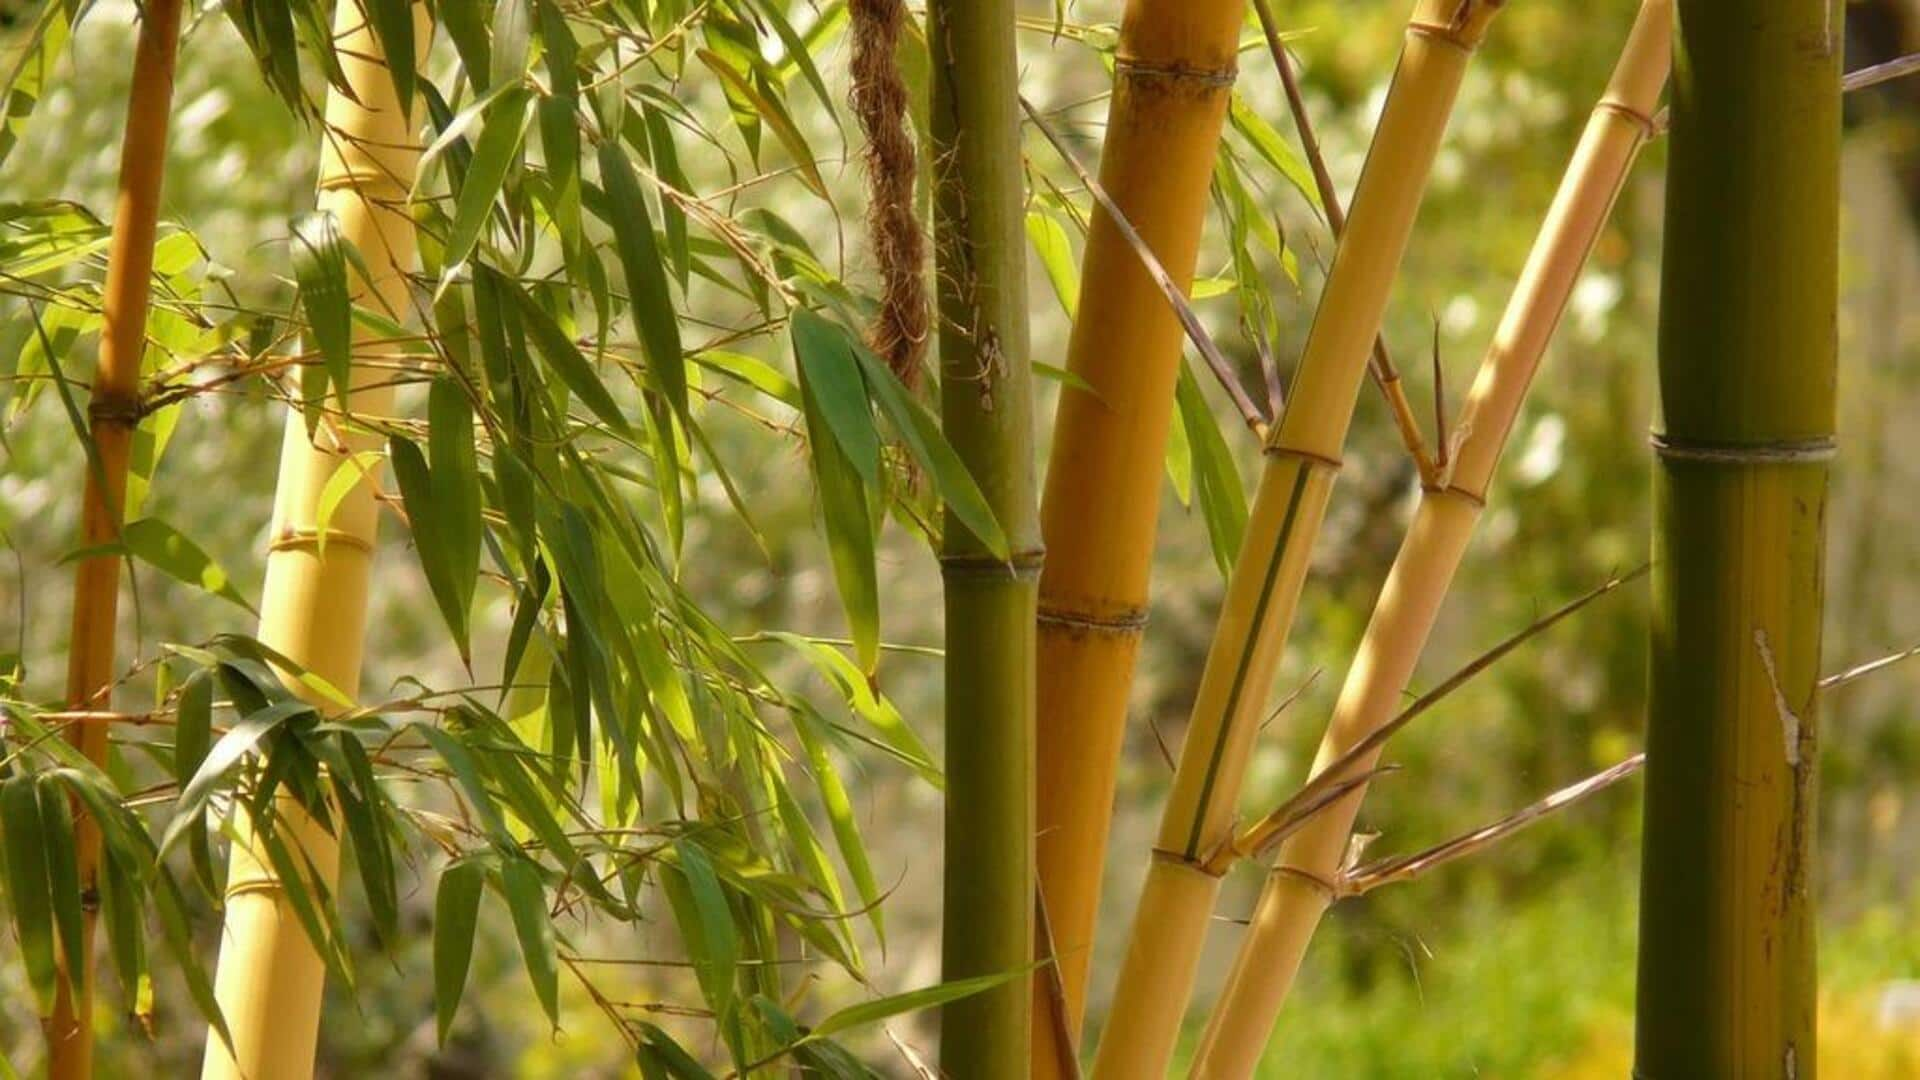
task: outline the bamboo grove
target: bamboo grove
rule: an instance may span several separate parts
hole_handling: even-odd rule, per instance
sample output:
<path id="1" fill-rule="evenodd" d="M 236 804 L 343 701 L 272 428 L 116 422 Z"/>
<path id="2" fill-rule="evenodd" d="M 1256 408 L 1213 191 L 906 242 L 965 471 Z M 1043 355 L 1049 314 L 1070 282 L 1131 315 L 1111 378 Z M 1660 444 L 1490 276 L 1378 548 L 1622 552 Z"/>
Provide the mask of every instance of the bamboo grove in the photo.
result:
<path id="1" fill-rule="evenodd" d="M 111 216 L 58 197 L 0 202 L 0 308 L 16 331 L 0 424 L 53 429 L 77 493 L 57 570 L 73 596 L 60 690 L 14 655 L 0 674 L 0 897 L 42 1037 L 14 1055 L 55 1078 L 105 1075 L 133 1027 L 204 1026 L 203 1077 L 301 1078 L 376 966 L 430 983 L 433 1043 L 452 1048 L 479 1026 L 472 991 L 507 951 L 543 1033 L 610 1046 L 645 1078 L 779 1075 L 1128 1078 L 1253 1076 L 1267 1054 L 1317 925 L 1335 903 L 1420 876 L 1645 771 L 1636 1076 L 1813 1075 L 1816 1043 L 1812 888 L 1826 509 L 1835 436 L 1842 72 L 1838 7 L 1801 0 L 1642 0 L 1631 23 L 1586 22 L 1618 55 L 1606 80 L 1566 90 L 1591 110 L 1566 162 L 1458 415 L 1451 419 L 1435 324 L 1432 427 L 1415 410 L 1387 334 L 1480 52 L 1501 47 L 1502 0 L 1414 0 L 1349 193 L 1334 179 L 1291 51 L 1291 11 L 1268 0 L 1124 0 L 1106 14 L 1002 0 L 613 0 L 246 0 L 186 11 L 174 0 L 47 0 L 21 29 L 0 120 L 0 169 L 49 120 L 36 109 L 79 64 L 80 36 L 118 18 L 129 81 Z M 1650 568 L 1622 567 L 1416 696 L 1412 692 L 1535 382 L 1643 147 L 1665 141 L 1666 181 Z M 1360 810 L 1391 738 L 1534 637 L 1645 577 L 1652 599 L 1647 747 L 1468 834 L 1405 855 L 1363 859 Z M 1246 813 L 1268 721 L 1318 730 L 1280 683 L 1295 625 L 1312 623 L 1355 430 L 1394 433 L 1398 544 L 1333 696 L 1316 755 L 1283 801 Z M 245 49 L 251 99 L 305 140 L 301 200 L 278 241 L 223 266 L 214 236 L 168 214 L 179 83 L 217 47 Z M 1148 845 L 1113 845 L 1168 488 L 1198 521 L 1219 574 Z M 253 549 L 237 555 L 173 512 L 169 488 L 223 489 L 190 443 L 279 465 L 270 503 L 224 492 Z M 920 956 L 881 854 L 906 844 L 908 875 L 939 879 L 940 943 L 903 983 L 898 955 Z M 1217 998 L 1190 1009 L 1232 872 L 1258 874 L 1258 895 Z M 1109 92 L 1062 105 L 1026 69 L 1033 49 L 1093 57 Z M 807 585 L 793 609 L 748 598 L 728 566 L 745 558 Z M 1058 357 L 1032 328 L 1043 281 L 1070 321 Z M 889 836 L 911 799 L 942 808 L 942 838 Z M 884 632 L 937 603 L 938 647 Z M 1098 964 L 1102 914 L 1122 916 L 1111 971 Z M 1137 896 L 1102 895 L 1118 864 L 1143 875 Z M 1302 238 L 1267 205 L 1280 200 L 1320 233 Z M 798 521 L 772 495 L 799 485 Z"/>

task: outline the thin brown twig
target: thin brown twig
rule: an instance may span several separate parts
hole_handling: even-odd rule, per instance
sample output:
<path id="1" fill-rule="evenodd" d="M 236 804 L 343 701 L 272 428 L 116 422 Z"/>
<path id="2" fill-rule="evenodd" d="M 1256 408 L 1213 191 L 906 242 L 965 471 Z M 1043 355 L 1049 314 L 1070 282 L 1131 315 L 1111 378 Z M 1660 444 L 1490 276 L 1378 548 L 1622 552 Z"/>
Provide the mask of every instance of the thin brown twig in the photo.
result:
<path id="1" fill-rule="evenodd" d="M 1345 230 L 1346 218 L 1337 189 L 1328 170 L 1299 85 L 1297 75 L 1268 0 L 1253 0 L 1269 51 L 1280 76 L 1288 105 L 1330 229 L 1336 242 Z M 1382 334 L 1376 333 L 1369 361 L 1369 374 L 1384 396 L 1407 449 L 1424 483 L 1433 483 L 1439 472 L 1427 449 Z M 1435 437 L 1444 444 L 1445 429 L 1439 431 Z"/>
<path id="2" fill-rule="evenodd" d="M 1079 1080 L 1081 1075 L 1065 989 L 1043 889 L 1035 885 L 1035 939 L 1039 961 L 1044 968 L 1047 989 L 1048 1019 L 1054 1029 L 1057 1063 L 1061 1075 L 1072 1080 Z"/>
<path id="3" fill-rule="evenodd" d="M 1637 772 L 1644 764 L 1645 754 L 1641 751 L 1600 772 L 1565 787 L 1497 821 L 1415 853 L 1377 860 L 1341 874 L 1337 892 L 1340 897 L 1358 896 L 1386 884 L 1408 881 L 1433 868 L 1477 852 L 1522 829 L 1555 811 L 1575 804 Z"/>
<path id="4" fill-rule="evenodd" d="M 1231 847 L 1236 851 L 1257 851 L 1270 844 L 1272 833 L 1300 817 L 1304 807 L 1316 806 L 1329 789 L 1343 786 L 1345 775 L 1385 743 L 1387 739 L 1457 689 L 1526 642 L 1606 594 L 1646 574 L 1651 564 L 1644 564 L 1632 572 L 1612 578 L 1535 621 L 1476 658 L 1367 735 L 1309 779 L 1302 787 L 1242 834 Z"/>
<path id="5" fill-rule="evenodd" d="M 1232 367 L 1199 321 L 1187 299 L 1148 245 L 1104 188 L 1081 164 L 1036 108 L 1022 95 L 1020 102 L 1028 117 L 1099 204 L 1134 251 L 1148 275 L 1161 290 L 1189 338 L 1230 398 L 1250 429 L 1264 439 L 1268 419 L 1241 384 Z"/>
<path id="6" fill-rule="evenodd" d="M 1844 685 L 1864 676 L 1906 660 L 1920 655 L 1920 644 L 1907 649 L 1871 660 L 1820 679 L 1817 684 L 1818 688 L 1824 690 Z"/>
<path id="7" fill-rule="evenodd" d="M 1920 53 L 1913 53 L 1847 73 L 1842 80 L 1842 92 L 1852 92 L 1879 84 L 1920 71 Z"/>

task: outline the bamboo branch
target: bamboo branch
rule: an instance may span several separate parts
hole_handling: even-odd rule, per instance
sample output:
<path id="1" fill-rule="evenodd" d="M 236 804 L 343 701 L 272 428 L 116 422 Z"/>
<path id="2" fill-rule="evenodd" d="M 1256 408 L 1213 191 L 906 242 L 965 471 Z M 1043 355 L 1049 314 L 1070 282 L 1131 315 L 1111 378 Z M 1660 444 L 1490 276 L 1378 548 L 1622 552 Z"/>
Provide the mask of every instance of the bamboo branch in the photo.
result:
<path id="1" fill-rule="evenodd" d="M 1282 81 L 1283 88 L 1330 230 L 1337 243 L 1345 230 L 1346 217 L 1338 191 L 1331 177 L 1300 88 L 1296 72 L 1268 0 L 1252 0 L 1270 53 Z M 1433 484 L 1439 471 L 1427 447 L 1382 334 L 1376 335 L 1369 361 L 1369 374 L 1386 400 L 1400 435 L 1424 483 Z M 1444 428 L 1440 428 L 1436 437 L 1444 440 Z"/>
<path id="2" fill-rule="evenodd" d="M 1089 173 L 1034 106 L 1023 95 L 1019 101 L 1029 119 L 1092 195 L 1131 247 L 1145 270 L 1161 291 L 1174 311 L 1185 332 L 1250 429 L 1258 436 L 1265 437 L 1269 420 L 1241 384 L 1232 367 L 1200 322 L 1190 303 L 1147 244 L 1098 180 Z"/>
<path id="3" fill-rule="evenodd" d="M 1503 818 L 1439 844 L 1411 854 L 1377 860 L 1342 873 L 1336 892 L 1339 897 L 1359 896 L 1385 885 L 1408 881 L 1434 868 L 1475 853 L 1561 809 L 1571 806 L 1636 773 L 1644 765 L 1645 753 L 1636 753 L 1611 767 L 1563 788 Z"/>

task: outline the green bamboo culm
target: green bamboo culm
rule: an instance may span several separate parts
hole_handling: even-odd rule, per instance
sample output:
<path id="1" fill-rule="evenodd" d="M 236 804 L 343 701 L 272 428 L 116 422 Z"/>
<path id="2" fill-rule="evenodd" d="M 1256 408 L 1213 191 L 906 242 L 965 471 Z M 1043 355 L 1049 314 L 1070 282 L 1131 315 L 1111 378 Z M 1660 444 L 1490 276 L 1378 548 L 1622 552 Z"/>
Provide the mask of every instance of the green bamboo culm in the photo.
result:
<path id="1" fill-rule="evenodd" d="M 1650 1080 L 1708 1076 L 1813 1077 L 1815 1069 L 1815 945 L 1811 894 L 1825 513 L 1835 422 L 1841 6 L 1828 0 L 1680 0 L 1677 15 L 1659 351 L 1662 422 L 1657 434 L 1652 635 L 1635 1075 Z"/>
<path id="2" fill-rule="evenodd" d="M 948 438 L 976 480 L 1005 534 L 1006 548 L 997 553 L 949 513 L 946 517 L 942 558 L 946 605 L 946 777 L 943 979 L 950 980 L 1025 970 L 1034 958 L 1034 669 L 1037 587 L 1041 558 L 1037 511 L 1026 301 L 1014 0 L 935 0 L 928 8 L 932 71 L 932 120 L 942 419 Z M 992 1080 L 1026 1074 L 1032 1021 L 1028 981 L 1014 979 L 945 1007 L 940 1054 L 943 1074 L 961 1080 Z"/>

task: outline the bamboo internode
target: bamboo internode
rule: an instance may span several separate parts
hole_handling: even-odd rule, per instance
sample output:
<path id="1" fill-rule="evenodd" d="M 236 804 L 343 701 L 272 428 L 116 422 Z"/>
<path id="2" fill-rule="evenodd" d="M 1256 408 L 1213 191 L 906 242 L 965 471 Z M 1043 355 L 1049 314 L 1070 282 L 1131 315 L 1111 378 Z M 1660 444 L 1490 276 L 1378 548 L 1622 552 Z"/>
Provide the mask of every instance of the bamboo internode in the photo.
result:
<path id="1" fill-rule="evenodd" d="M 1671 0 L 1645 0 L 1605 93 L 1594 110 L 1507 305 L 1457 426 L 1450 468 L 1438 487 L 1425 490 L 1343 685 L 1313 770 L 1316 777 L 1394 717 L 1483 507 L 1491 477 L 1546 346 L 1643 140 L 1670 67 Z M 1366 784 L 1358 783 L 1284 840 L 1196 1059 L 1197 1077 L 1244 1077 L 1252 1075 L 1318 921 L 1331 902 Z M 1375 766 L 1380 750 L 1343 767 L 1342 776 L 1360 777 Z"/>
<path id="2" fill-rule="evenodd" d="M 1736 6 L 1679 0 L 1663 258 L 1659 350 L 1661 416 L 1656 446 L 1650 685 L 1641 888 L 1635 1075 L 1654 1080 L 1700 1076 L 1815 1076 L 1817 985 L 1810 875 L 1813 864 L 1824 537 L 1835 415 L 1838 280 L 1841 6 L 1817 0 L 1756 0 Z"/>
<path id="3" fill-rule="evenodd" d="M 948 980 L 1021 971 L 1034 959 L 1034 780 L 1035 620 L 1041 557 L 1034 470 L 1021 173 L 1017 168 L 1020 132 L 1013 0 L 944 0 L 929 6 L 932 79 L 933 178 L 943 424 L 947 437 L 976 481 L 1004 534 L 1007 549 L 997 552 L 948 509 L 943 532 L 942 563 L 945 598 L 946 778 L 943 976 Z M 942 1072 L 959 1080 L 995 1080 L 1024 1073 L 1029 1063 L 1032 997 L 1026 981 L 1016 979 L 944 1006 L 940 1050 Z"/>
<path id="4" fill-rule="evenodd" d="M 1050 923 L 1070 1045 L 1064 1047 L 1055 1023 L 1036 1024 L 1033 1069 L 1035 1077 L 1057 1076 L 1077 1048 L 1133 669 L 1143 630 L 1165 451 L 1184 339 L 1177 316 L 1108 212 L 1093 212 L 1083 259 L 1079 308 L 1068 347 L 1067 367 L 1087 385 L 1063 388 L 1054 427 L 1041 520 L 1049 558 L 1040 583 L 1037 737 L 1039 885 Z M 1231 91 L 1245 0 L 1130 0 L 1122 23 L 1099 183 L 1184 294 L 1189 289 L 1205 222 L 1209 186 Z M 1036 975 L 1036 1015 L 1045 1018 L 1055 972 Z"/>
<path id="5" fill-rule="evenodd" d="M 1285 410 L 1267 442 L 1268 455 L 1200 684 L 1188 732 L 1095 1065 L 1095 1077 L 1162 1077 L 1175 1043 L 1218 887 L 1209 856 L 1231 840 L 1231 824 L 1248 755 L 1297 604 L 1374 342 L 1437 149 L 1468 63 L 1499 7 L 1472 0 L 1419 0 L 1394 78 Z"/>
<path id="6" fill-rule="evenodd" d="M 180 0 L 149 0 L 140 18 L 102 309 L 104 326 L 89 408 L 92 457 L 86 472 L 81 547 L 107 547 L 119 540 L 132 441 L 139 418 L 138 382 L 145 347 L 152 269 L 181 17 Z M 68 710 L 107 710 L 114 680 L 120 555 L 102 554 L 78 560 L 76 567 L 65 701 Z M 49 1045 L 49 1078 L 71 1080 L 92 1076 L 92 958 L 98 909 L 84 907 L 80 957 L 62 955 L 53 1012 L 43 1022 Z M 98 828 L 75 800 L 75 861 L 84 895 L 97 895 L 102 839 Z M 84 719 L 69 727 L 69 737 L 92 762 L 106 763 L 110 725 L 103 719 Z"/>
<path id="7" fill-rule="evenodd" d="M 336 505 L 328 522 L 330 543 L 316 544 L 323 487 L 349 455 L 378 447 L 378 436 L 344 422 L 321 423 L 310 440 L 303 416 L 293 413 L 285 429 L 258 636 L 262 642 L 349 695 L 355 692 L 362 662 L 370 563 L 377 522 L 377 506 L 371 484 L 359 484 Z M 407 207 L 419 152 L 410 118 L 401 107 L 378 40 L 357 4 L 340 3 L 335 16 L 336 49 L 353 96 L 330 90 L 325 107 L 318 204 L 337 219 L 342 236 L 359 251 L 369 276 L 349 271 L 353 302 L 401 321 L 408 310 L 408 275 L 415 264 L 414 226 Z M 311 1075 L 326 970 L 263 853 L 255 849 L 247 821 L 241 820 L 230 869 L 215 994 L 233 1035 L 231 1054 L 216 1035 L 209 1039 L 202 1076 L 211 1080 L 300 1080 Z M 337 840 L 283 796 L 278 834 L 291 850 L 302 851 L 329 890 L 337 872 Z M 391 413 L 392 387 L 383 374 L 356 368 L 349 406 L 358 415 Z M 425 6 L 415 5 L 416 41 L 427 41 Z M 356 325 L 359 339 L 371 333 Z"/>

